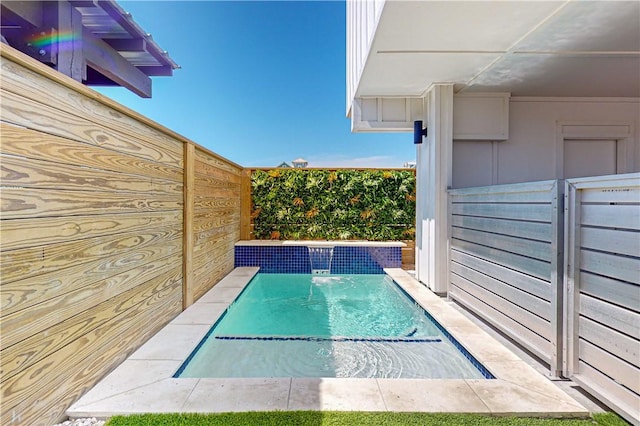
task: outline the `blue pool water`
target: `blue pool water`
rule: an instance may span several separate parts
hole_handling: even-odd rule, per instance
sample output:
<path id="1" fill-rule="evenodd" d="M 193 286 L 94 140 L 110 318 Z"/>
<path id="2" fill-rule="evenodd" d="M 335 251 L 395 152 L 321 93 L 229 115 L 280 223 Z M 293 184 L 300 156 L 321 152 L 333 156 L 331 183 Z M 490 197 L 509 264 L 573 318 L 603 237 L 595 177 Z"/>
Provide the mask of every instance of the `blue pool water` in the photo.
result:
<path id="1" fill-rule="evenodd" d="M 468 355 L 460 351 L 450 335 L 408 297 L 388 276 L 382 274 L 364 275 L 258 274 L 212 329 L 177 373 L 175 377 L 382 377 L 407 378 L 487 378 L 487 372 Z"/>

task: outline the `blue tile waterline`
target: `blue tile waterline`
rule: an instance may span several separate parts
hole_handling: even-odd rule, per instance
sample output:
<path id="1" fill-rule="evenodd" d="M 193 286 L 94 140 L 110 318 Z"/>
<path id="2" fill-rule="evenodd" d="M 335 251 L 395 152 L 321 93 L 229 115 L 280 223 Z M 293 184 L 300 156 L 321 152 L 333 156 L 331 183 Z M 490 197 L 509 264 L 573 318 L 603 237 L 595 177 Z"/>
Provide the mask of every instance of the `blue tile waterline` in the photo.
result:
<path id="1" fill-rule="evenodd" d="M 413 339 L 409 338 L 381 338 L 359 337 L 325 337 L 283 336 L 214 336 L 215 339 L 220 340 L 246 340 L 269 341 L 297 341 L 320 342 L 371 342 L 394 343 L 438 343 L 443 341 L 439 338 L 417 338 Z"/>

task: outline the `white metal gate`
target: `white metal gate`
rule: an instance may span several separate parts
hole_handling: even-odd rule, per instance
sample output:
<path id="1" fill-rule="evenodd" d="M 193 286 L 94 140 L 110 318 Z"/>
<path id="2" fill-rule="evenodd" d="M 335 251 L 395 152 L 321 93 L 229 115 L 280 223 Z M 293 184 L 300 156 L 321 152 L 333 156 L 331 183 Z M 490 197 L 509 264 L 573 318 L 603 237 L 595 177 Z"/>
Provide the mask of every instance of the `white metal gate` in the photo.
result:
<path id="1" fill-rule="evenodd" d="M 564 373 L 635 424 L 640 424 L 640 174 L 604 176 L 567 180 L 565 184 L 565 271 L 564 282 L 566 295 L 565 312 L 565 331 L 566 347 Z"/>
<path id="2" fill-rule="evenodd" d="M 552 375 L 559 375 L 562 368 L 562 263 L 562 186 L 555 180 L 549 181 L 449 190 L 451 220 L 450 237 L 450 297 L 490 322 L 549 364 Z"/>

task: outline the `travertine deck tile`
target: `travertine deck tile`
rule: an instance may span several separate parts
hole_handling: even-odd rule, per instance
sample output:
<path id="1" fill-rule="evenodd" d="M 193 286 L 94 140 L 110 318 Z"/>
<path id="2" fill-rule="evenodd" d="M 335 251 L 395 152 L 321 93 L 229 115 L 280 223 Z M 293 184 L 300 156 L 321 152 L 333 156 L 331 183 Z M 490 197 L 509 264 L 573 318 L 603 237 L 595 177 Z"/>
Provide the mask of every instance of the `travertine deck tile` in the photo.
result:
<path id="1" fill-rule="evenodd" d="M 200 379 L 181 410 L 187 412 L 218 412 L 286 410 L 291 378 L 259 378 L 211 379 Z"/>
<path id="2" fill-rule="evenodd" d="M 208 325 L 199 324 L 193 325 L 168 324 L 159 332 L 128 358 L 131 359 L 166 360 L 175 360 L 182 361 L 187 357 L 211 327 Z"/>
<path id="3" fill-rule="evenodd" d="M 443 412 L 470 413 L 490 413 L 489 409 L 472 389 L 465 380 L 441 380 L 437 379 L 431 380 L 407 379 L 377 379 L 387 410 L 396 412 Z"/>
<path id="4" fill-rule="evenodd" d="M 225 312 L 228 306 L 228 303 L 221 302 L 209 303 L 201 302 L 193 305 L 188 308 L 169 323 L 175 325 L 193 325 L 198 324 L 210 326 Z"/>
<path id="5" fill-rule="evenodd" d="M 376 380 L 372 379 L 340 378 L 292 378 L 288 410 L 325 410 L 348 411 L 387 411 Z"/>

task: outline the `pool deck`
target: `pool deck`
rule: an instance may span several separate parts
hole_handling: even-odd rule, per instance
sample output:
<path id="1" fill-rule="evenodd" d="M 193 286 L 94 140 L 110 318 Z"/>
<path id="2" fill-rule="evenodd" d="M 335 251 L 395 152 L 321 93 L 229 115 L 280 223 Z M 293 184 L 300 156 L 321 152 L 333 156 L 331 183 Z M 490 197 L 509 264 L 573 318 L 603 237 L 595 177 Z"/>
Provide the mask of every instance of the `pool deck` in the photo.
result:
<path id="1" fill-rule="evenodd" d="M 454 308 L 432 293 L 402 269 L 385 269 L 387 273 L 443 326 L 479 361 L 495 376 L 495 380 L 439 379 L 280 378 L 172 378 L 174 374 L 214 323 L 259 270 L 255 267 L 241 267 L 234 270 L 201 298 L 167 325 L 66 411 L 70 418 L 87 417 L 107 418 L 117 414 L 192 412 L 204 413 L 250 411 L 301 410 L 425 412 L 474 413 L 498 416 L 510 415 L 544 417 L 588 417 L 589 411 Z"/>

